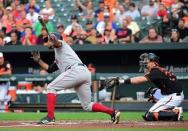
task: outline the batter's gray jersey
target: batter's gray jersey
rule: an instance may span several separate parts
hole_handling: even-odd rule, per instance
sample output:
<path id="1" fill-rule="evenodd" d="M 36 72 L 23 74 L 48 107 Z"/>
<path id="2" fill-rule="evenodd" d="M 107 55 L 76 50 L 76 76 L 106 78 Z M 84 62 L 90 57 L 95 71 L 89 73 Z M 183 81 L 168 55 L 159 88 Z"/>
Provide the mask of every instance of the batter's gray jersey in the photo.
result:
<path id="1" fill-rule="evenodd" d="M 58 67 L 61 72 L 65 72 L 67 69 L 75 64 L 82 63 L 82 61 L 80 59 L 70 46 L 71 45 L 69 45 L 63 41 L 61 41 L 62 43 L 62 47 L 57 48 L 53 49 L 55 50 L 55 60 Z"/>

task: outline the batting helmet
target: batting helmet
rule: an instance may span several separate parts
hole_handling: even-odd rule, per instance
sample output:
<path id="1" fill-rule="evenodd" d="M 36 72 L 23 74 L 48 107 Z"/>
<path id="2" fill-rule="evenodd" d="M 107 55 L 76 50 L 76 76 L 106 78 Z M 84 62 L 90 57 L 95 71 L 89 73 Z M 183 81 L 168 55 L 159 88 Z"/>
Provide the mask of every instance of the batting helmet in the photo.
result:
<path id="1" fill-rule="evenodd" d="M 55 32 L 51 33 L 50 33 L 48 37 L 46 37 L 42 40 L 44 40 L 44 42 L 48 42 L 49 37 L 52 36 L 56 38 L 57 39 L 61 39 L 61 35 Z"/>

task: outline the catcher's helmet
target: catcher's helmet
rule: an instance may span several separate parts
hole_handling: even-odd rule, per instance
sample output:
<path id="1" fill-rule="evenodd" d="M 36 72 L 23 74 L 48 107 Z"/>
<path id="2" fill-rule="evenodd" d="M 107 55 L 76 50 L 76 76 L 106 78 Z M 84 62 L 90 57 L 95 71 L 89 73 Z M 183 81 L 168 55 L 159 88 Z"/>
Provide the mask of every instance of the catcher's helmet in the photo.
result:
<path id="1" fill-rule="evenodd" d="M 154 62 L 159 63 L 159 57 L 153 53 L 144 53 L 140 55 L 140 59 L 139 63 L 142 67 L 143 66 L 147 65 L 148 62 Z"/>

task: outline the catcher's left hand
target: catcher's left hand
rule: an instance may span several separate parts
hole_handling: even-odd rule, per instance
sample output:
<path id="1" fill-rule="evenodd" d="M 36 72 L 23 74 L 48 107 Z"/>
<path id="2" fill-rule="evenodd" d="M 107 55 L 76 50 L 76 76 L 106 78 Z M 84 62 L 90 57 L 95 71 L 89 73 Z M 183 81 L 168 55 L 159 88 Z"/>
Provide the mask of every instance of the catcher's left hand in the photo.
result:
<path id="1" fill-rule="evenodd" d="M 119 85 L 119 77 L 115 77 L 117 78 L 109 78 L 105 80 L 104 85 L 105 88 L 111 88 L 117 85 Z"/>

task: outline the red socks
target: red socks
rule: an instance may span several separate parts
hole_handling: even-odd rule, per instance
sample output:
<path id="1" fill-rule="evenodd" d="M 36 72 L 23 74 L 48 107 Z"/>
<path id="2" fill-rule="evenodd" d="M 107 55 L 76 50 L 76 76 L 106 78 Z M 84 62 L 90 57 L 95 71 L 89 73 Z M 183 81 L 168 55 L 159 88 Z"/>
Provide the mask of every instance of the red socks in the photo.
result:
<path id="1" fill-rule="evenodd" d="M 47 96 L 47 107 L 48 115 L 47 116 L 52 119 L 53 117 L 54 119 L 54 113 L 56 102 L 56 95 L 52 93 L 48 93 Z"/>
<path id="2" fill-rule="evenodd" d="M 112 114 L 114 110 L 107 107 L 99 103 L 94 103 L 92 107 L 92 111 L 95 112 L 101 112 L 106 113 L 110 115 Z"/>

